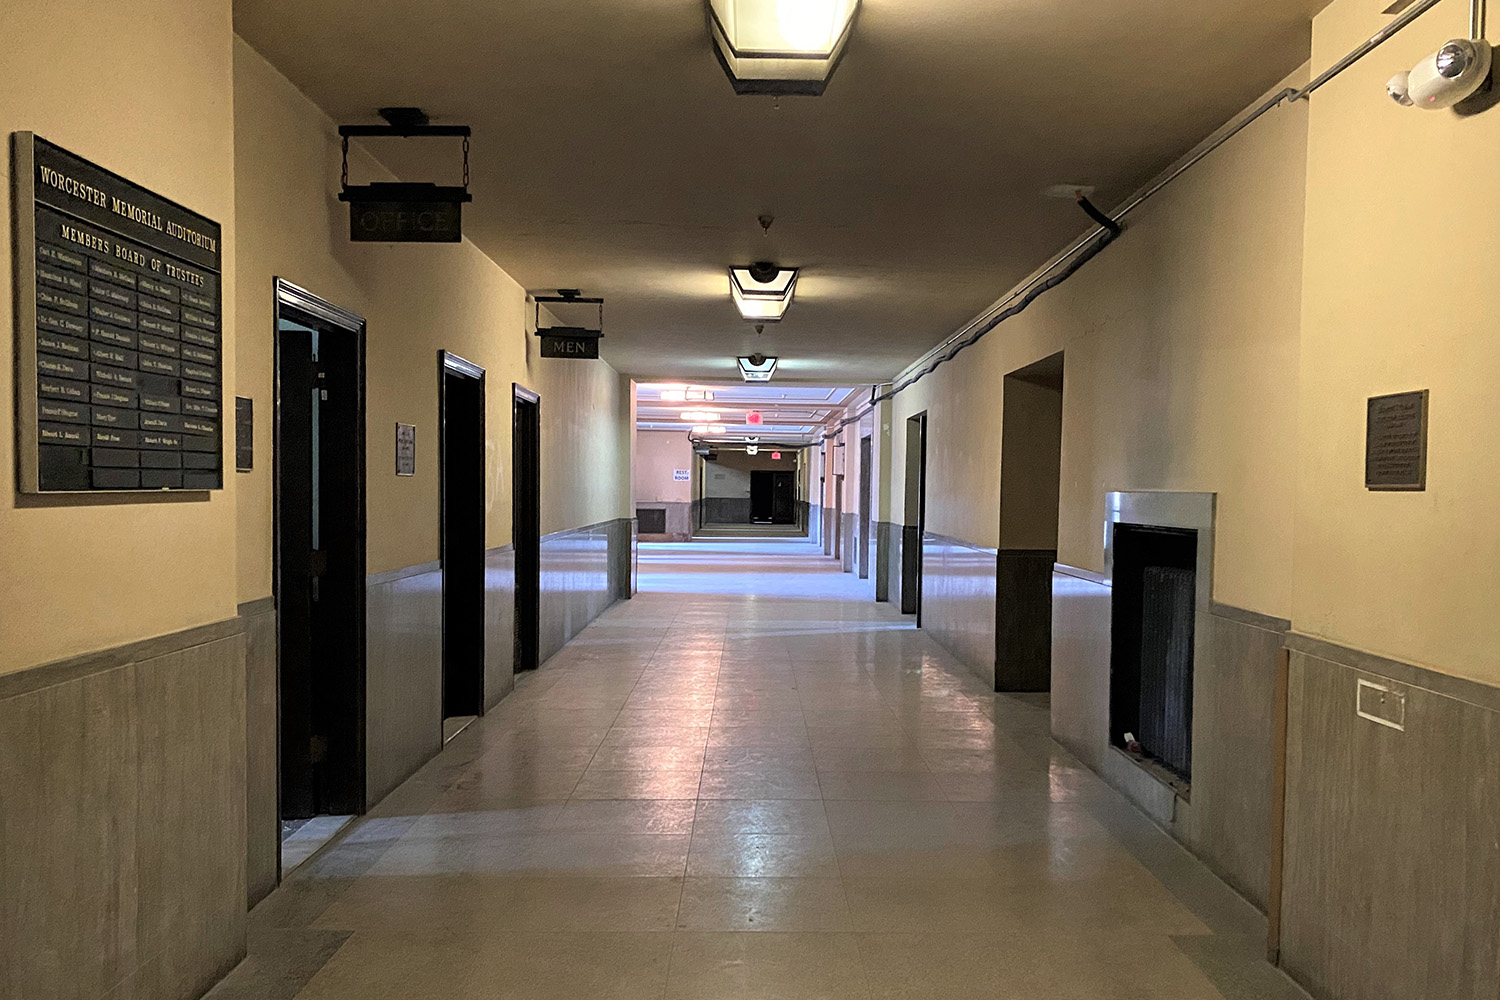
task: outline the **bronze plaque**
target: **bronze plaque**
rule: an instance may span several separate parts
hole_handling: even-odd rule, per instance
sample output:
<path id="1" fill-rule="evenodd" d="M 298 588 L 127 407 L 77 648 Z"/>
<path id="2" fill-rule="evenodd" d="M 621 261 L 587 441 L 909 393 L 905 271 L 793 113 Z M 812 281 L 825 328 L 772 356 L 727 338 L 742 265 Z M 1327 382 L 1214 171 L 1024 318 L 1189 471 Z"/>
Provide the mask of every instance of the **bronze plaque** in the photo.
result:
<path id="1" fill-rule="evenodd" d="M 1425 491 L 1429 391 L 1423 390 L 1376 397 L 1368 399 L 1365 486 L 1372 491 Z"/>
<path id="2" fill-rule="evenodd" d="M 19 131 L 12 136 L 16 331 L 17 484 L 22 493 L 61 493 L 100 490 L 218 489 L 222 488 L 222 443 L 218 430 L 194 440 L 208 456 L 194 477 L 136 473 L 147 451 L 180 447 L 179 437 L 145 433 L 138 419 L 144 411 L 178 414 L 184 396 L 196 396 L 218 409 L 220 394 L 219 319 L 221 311 L 221 233 L 218 224 L 32 134 Z M 63 428 L 82 420 L 95 428 L 86 440 L 77 440 Z M 182 322 L 200 331 L 187 354 L 179 345 Z"/>

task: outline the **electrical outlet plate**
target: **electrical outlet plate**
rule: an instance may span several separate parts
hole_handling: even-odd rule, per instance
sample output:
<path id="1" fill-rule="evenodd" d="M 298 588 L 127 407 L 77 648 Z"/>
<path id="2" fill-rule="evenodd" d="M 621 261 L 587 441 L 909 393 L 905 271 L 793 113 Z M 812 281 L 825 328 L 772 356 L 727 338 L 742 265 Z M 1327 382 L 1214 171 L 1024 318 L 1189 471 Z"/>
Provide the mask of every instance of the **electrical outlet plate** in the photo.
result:
<path id="1" fill-rule="evenodd" d="M 1361 718 L 1398 731 L 1405 731 L 1406 693 L 1385 685 L 1359 678 L 1357 685 L 1357 714 Z"/>

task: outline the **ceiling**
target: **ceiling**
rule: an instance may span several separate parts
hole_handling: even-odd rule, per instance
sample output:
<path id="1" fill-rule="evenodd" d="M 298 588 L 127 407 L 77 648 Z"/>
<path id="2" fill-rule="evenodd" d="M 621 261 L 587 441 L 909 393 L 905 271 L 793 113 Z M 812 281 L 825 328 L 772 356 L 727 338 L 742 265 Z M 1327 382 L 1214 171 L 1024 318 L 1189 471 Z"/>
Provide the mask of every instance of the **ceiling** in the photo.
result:
<path id="1" fill-rule="evenodd" d="M 1327 0 L 865 0 L 844 58 L 822 98 L 736 97 L 712 51 L 702 0 L 455 0 L 419 5 L 390 0 L 235 0 L 236 30 L 339 122 L 369 122 L 380 105 L 421 105 L 438 121 L 473 125 L 473 204 L 465 210 L 465 235 L 531 291 L 573 286 L 608 299 L 603 357 L 625 374 L 683 379 L 733 376 L 735 355 L 758 352 L 782 357 L 780 379 L 852 384 L 885 380 L 981 310 L 1090 225 L 1074 206 L 1039 194 L 1057 182 L 1094 184 L 1104 207 L 1120 200 L 1308 58 L 1310 16 Z M 728 301 L 726 268 L 760 259 L 803 268 L 795 304 L 784 322 L 758 336 Z M 458 152 L 446 143 L 384 140 L 369 148 L 403 178 L 453 182 Z M 777 219 L 766 235 L 755 219 L 765 212 Z"/>
<path id="2" fill-rule="evenodd" d="M 695 424 L 682 418 L 683 411 L 706 410 L 719 414 L 714 423 L 724 425 L 726 431 L 703 436 L 705 440 L 732 441 L 755 437 L 763 444 L 804 445 L 819 441 L 828 422 L 840 413 L 853 396 L 870 392 L 868 388 L 831 387 L 794 384 L 769 385 L 694 383 L 641 383 L 637 385 L 637 429 L 642 430 L 687 431 Z M 695 399 L 687 402 L 663 402 L 661 390 L 686 388 L 712 393 L 712 400 Z M 762 423 L 754 426 L 748 422 L 750 412 L 759 413 Z"/>

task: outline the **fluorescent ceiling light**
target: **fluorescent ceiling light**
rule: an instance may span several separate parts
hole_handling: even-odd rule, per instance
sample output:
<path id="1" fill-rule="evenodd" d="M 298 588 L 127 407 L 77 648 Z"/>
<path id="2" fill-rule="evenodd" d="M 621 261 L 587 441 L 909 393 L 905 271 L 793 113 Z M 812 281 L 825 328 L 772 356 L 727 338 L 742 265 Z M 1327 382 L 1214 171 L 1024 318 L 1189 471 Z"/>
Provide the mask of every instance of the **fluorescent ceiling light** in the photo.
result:
<path id="1" fill-rule="evenodd" d="M 690 389 L 685 390 L 685 400 L 693 402 L 712 402 L 715 397 L 714 391 L 703 389 Z"/>
<path id="2" fill-rule="evenodd" d="M 660 390 L 660 398 L 663 402 L 676 403 L 686 402 L 686 390 L 678 388 Z"/>
<path id="3" fill-rule="evenodd" d="M 752 383 L 761 383 L 770 382 L 776 371 L 779 359 L 775 357 L 767 357 L 758 355 L 747 357 L 739 357 L 738 362 L 741 374 L 745 382 Z"/>
<path id="4" fill-rule="evenodd" d="M 681 419 L 695 423 L 712 423 L 718 421 L 721 415 L 717 411 L 699 410 L 685 410 L 680 413 Z"/>
<path id="5" fill-rule="evenodd" d="M 782 269 L 773 264 L 759 263 L 751 266 L 731 268 L 729 272 L 731 297 L 744 320 L 759 323 L 775 323 L 782 319 L 792 303 L 799 270 L 795 268 Z"/>
<path id="6" fill-rule="evenodd" d="M 738 94 L 795 94 L 816 96 L 822 93 L 845 48 L 859 7 L 859 0 L 708 0 L 708 19 L 717 54 Z"/>

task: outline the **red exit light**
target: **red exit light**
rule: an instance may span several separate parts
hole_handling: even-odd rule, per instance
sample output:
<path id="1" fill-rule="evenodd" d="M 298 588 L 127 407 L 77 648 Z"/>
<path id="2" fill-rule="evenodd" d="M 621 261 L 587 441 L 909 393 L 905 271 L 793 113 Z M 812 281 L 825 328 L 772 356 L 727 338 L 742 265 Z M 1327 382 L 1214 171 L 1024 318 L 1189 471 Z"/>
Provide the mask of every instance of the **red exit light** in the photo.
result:
<path id="1" fill-rule="evenodd" d="M 759 411 L 749 411 L 747 415 L 747 425 L 763 425 L 763 414 Z"/>
<path id="2" fill-rule="evenodd" d="M 782 452 L 776 451 L 772 453 L 772 460 L 781 460 L 782 456 Z"/>

